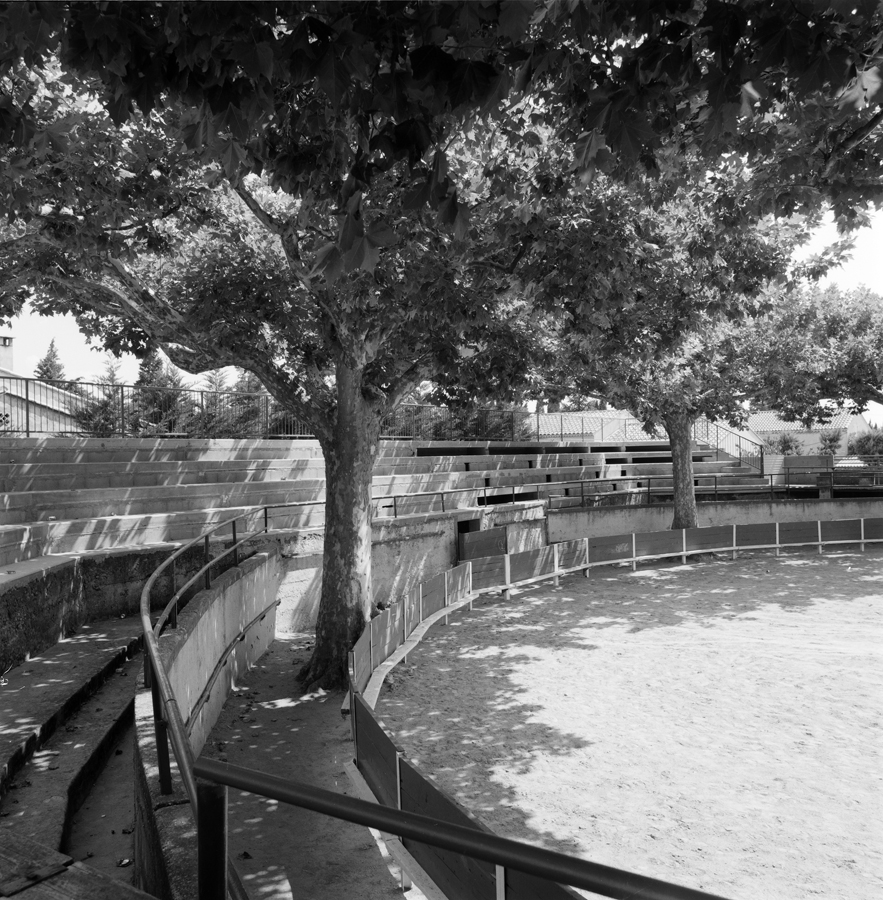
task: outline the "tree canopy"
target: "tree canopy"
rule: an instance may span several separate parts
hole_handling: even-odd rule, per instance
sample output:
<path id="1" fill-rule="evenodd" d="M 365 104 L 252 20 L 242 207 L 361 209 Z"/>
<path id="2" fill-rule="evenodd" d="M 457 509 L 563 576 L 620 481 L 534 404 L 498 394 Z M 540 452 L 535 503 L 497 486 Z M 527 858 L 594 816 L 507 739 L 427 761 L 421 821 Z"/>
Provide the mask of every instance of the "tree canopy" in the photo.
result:
<path id="1" fill-rule="evenodd" d="M 543 323 L 569 303 L 588 348 L 619 314 L 646 329 L 639 310 L 666 301 L 659 268 L 649 262 L 632 278 L 624 255 L 654 242 L 632 221 L 632 201 L 617 210 L 602 200 L 606 183 L 634 184 L 661 174 L 676 186 L 680 158 L 733 162 L 749 175 L 729 207 L 721 205 L 721 236 L 766 214 L 810 213 L 829 200 L 843 225 L 856 224 L 881 194 L 881 11 L 876 3 L 695 0 L 612 0 L 591 4 L 577 0 L 378 4 L 316 1 L 307 3 L 10 3 L 0 6 L 0 194 L 8 218 L 0 254 L 0 313 L 14 314 L 28 298 L 44 311 L 69 311 L 110 349 L 146 353 L 155 343 L 188 372 L 239 364 L 258 376 L 279 401 L 314 428 L 325 453 L 328 491 L 324 580 L 316 652 L 304 677 L 329 685 L 343 682 L 346 652 L 370 613 L 370 474 L 382 417 L 424 378 L 440 379 L 451 396 L 517 392 L 533 354 L 544 355 Z M 714 301 L 705 293 L 678 306 L 682 311 Z M 672 341 L 689 319 L 670 319 Z"/>

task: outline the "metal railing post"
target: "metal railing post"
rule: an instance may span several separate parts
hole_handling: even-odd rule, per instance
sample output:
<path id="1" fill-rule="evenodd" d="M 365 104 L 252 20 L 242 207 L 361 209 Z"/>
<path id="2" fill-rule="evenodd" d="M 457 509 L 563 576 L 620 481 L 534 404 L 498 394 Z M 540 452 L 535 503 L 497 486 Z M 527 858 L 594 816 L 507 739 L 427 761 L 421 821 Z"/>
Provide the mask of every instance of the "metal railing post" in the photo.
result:
<path id="1" fill-rule="evenodd" d="M 119 420 L 120 424 L 119 428 L 121 436 L 125 435 L 125 407 L 124 386 L 120 384 L 119 388 L 120 410 L 120 416 Z"/>
<path id="2" fill-rule="evenodd" d="M 209 537 L 207 534 L 204 539 L 204 565 L 208 566 L 210 560 L 209 541 Z M 204 584 L 206 589 L 210 589 L 211 585 L 211 579 L 210 570 L 206 568 L 204 579 Z"/>
<path id="3" fill-rule="evenodd" d="M 150 686 L 152 698 L 157 760 L 161 793 L 166 795 L 172 793 L 172 787 L 168 738 L 167 731 L 167 725 L 164 718 L 156 675 L 151 671 L 150 680 Z"/>
<path id="4" fill-rule="evenodd" d="M 269 527 L 268 507 L 264 507 L 263 514 L 264 512 L 264 532 L 268 534 Z"/>
<path id="5" fill-rule="evenodd" d="M 30 437 L 30 419 L 29 396 L 29 380 L 25 378 L 25 425 L 26 437 Z"/>
<path id="6" fill-rule="evenodd" d="M 197 784 L 197 799 L 198 900 L 226 900 L 227 893 L 228 838 L 227 817 L 227 790 L 226 786 L 200 780 Z"/>

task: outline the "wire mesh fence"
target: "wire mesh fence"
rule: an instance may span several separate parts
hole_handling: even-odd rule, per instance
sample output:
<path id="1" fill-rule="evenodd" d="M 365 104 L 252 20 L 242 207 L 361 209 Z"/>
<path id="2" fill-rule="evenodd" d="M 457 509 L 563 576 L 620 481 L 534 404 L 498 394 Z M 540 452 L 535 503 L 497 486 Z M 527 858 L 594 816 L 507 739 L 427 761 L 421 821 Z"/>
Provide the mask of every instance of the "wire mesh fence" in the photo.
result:
<path id="1" fill-rule="evenodd" d="M 8 436 L 52 436 L 206 438 L 292 438 L 313 437 L 310 426 L 282 407 L 269 393 L 220 392 L 190 388 L 180 389 L 149 385 L 126 385 L 59 381 L 55 382 L 5 376 L 0 379 L 0 434 Z M 382 437 L 427 440 L 514 440 L 534 438 L 535 428 L 531 414 L 524 410 L 482 409 L 455 410 L 441 407 L 417 405 L 398 407 L 382 424 Z"/>

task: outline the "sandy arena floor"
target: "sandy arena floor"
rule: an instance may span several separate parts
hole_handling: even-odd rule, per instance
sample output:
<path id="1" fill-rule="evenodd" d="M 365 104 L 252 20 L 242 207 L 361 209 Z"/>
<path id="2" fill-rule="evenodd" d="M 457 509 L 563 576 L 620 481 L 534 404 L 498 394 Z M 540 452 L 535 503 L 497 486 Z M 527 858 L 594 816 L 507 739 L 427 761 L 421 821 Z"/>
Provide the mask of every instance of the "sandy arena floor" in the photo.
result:
<path id="1" fill-rule="evenodd" d="M 500 834 L 741 900 L 878 900 L 883 888 L 883 550 L 861 553 L 758 555 L 638 569 L 608 568 L 520 592 L 508 603 L 494 596 L 432 631 L 406 664 L 397 668 L 377 707 L 381 719 L 398 734 L 407 754 L 436 775 L 441 785 Z"/>

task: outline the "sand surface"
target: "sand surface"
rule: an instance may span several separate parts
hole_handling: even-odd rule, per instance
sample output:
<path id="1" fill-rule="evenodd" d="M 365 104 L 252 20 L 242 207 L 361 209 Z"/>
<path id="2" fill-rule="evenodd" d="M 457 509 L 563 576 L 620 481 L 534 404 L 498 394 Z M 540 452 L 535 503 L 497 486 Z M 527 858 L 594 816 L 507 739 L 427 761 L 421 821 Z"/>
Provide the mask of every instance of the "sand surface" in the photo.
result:
<path id="1" fill-rule="evenodd" d="M 732 898 L 879 900 L 883 892 L 883 550 L 864 553 L 744 555 L 737 561 L 709 558 L 687 565 L 603 569 L 514 594 L 509 602 L 494 596 L 431 630 L 425 642 L 393 674 L 376 707 L 381 718 L 398 736 L 408 754 L 497 833 Z"/>

